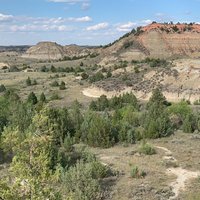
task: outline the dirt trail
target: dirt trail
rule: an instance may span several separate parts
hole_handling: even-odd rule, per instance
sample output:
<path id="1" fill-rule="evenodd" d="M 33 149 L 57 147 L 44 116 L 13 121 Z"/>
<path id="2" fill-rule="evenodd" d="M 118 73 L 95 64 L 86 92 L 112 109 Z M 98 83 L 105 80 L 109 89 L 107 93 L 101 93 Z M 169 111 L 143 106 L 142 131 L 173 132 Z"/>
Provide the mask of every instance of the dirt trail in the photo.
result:
<path id="1" fill-rule="evenodd" d="M 185 188 L 186 182 L 190 180 L 190 179 L 197 178 L 199 175 L 200 177 L 200 172 L 198 171 L 194 172 L 184 169 L 180 167 L 176 168 L 168 168 L 166 172 L 168 175 L 172 174 L 176 176 L 177 176 L 176 180 L 169 185 L 172 187 L 173 194 L 175 195 L 169 198 L 171 200 L 176 199 L 181 191 L 181 190 L 185 190 Z M 164 147 L 159 146 L 155 146 L 156 148 L 164 150 L 166 155 L 163 158 L 163 160 L 169 160 L 178 161 L 172 156 L 172 152 L 168 149 Z"/>

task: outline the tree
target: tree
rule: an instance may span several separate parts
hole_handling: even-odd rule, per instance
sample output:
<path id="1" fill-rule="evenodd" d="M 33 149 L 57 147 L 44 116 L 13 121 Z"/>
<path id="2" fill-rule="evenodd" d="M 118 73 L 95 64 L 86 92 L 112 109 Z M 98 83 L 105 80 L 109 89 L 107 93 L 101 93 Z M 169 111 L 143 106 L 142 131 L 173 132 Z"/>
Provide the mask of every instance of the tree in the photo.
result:
<path id="1" fill-rule="evenodd" d="M 46 66 L 44 66 L 46 65 L 42 66 L 40 70 L 42 71 L 40 72 L 48 72 L 48 70 Z"/>
<path id="2" fill-rule="evenodd" d="M 36 96 L 34 92 L 31 92 L 28 97 L 27 100 L 27 102 L 33 105 L 37 104 L 38 101 Z"/>
<path id="3" fill-rule="evenodd" d="M 81 125 L 83 121 L 83 116 L 80 109 L 81 105 L 77 100 L 73 102 L 72 108 L 70 112 L 70 116 L 72 121 L 72 124 L 74 131 L 75 132 L 79 130 L 80 130 Z"/>
<path id="4" fill-rule="evenodd" d="M 144 129 L 145 127 L 145 136 L 148 138 L 156 138 L 170 135 L 173 131 L 172 123 L 171 122 L 169 118 L 169 115 L 166 109 L 167 105 L 167 103 L 166 99 L 160 90 L 161 89 L 156 88 L 153 92 L 151 97 L 148 103 L 147 104 L 147 112 L 145 116 Z"/>
<path id="5" fill-rule="evenodd" d="M 61 199 L 60 196 L 53 186 L 55 182 L 53 171 L 49 169 L 50 161 L 49 152 L 51 152 L 51 145 L 52 141 L 51 137 L 47 136 L 29 136 L 20 144 L 20 148 L 17 149 L 16 154 L 13 159 L 11 166 L 11 173 L 15 180 L 12 184 L 8 184 L 6 190 L 4 188 L 2 192 L 5 197 L 9 189 L 10 192 L 14 187 L 16 197 L 21 197 L 18 199 L 50 199 L 54 200 Z M 32 135 L 33 133 L 29 134 Z"/>
<path id="6" fill-rule="evenodd" d="M 159 109 L 164 106 L 168 105 L 168 103 L 165 97 L 162 93 L 160 89 L 158 88 L 157 88 L 153 90 L 152 95 L 149 100 L 147 104 L 147 109 L 153 105 L 154 104 L 159 107 L 157 108 Z"/>
<path id="7" fill-rule="evenodd" d="M 32 117 L 34 116 L 35 112 L 34 108 L 32 103 L 25 103 L 19 102 L 14 104 L 16 105 L 12 107 L 12 113 L 9 118 L 10 124 L 11 124 L 15 127 L 18 127 L 19 130 L 24 133 L 29 127 L 32 122 Z"/>
<path id="8" fill-rule="evenodd" d="M 27 86 L 31 86 L 32 84 L 30 77 L 29 76 L 26 80 L 26 84 Z"/>
<path id="9" fill-rule="evenodd" d="M 97 110 L 97 106 L 96 102 L 92 100 L 89 106 L 89 109 L 94 111 Z"/>
<path id="10" fill-rule="evenodd" d="M 89 145 L 95 147 L 100 147 L 107 148 L 113 145 L 115 141 L 115 136 L 112 129 L 111 123 L 107 117 L 102 116 L 99 114 L 91 112 L 89 112 L 84 116 L 84 120 L 81 126 L 80 132 L 81 134 L 81 140 L 88 144 Z"/>
<path id="11" fill-rule="evenodd" d="M 65 90 L 66 89 L 65 82 L 62 81 L 60 85 L 60 90 Z"/>
<path id="12" fill-rule="evenodd" d="M 51 72 L 52 72 L 54 73 L 58 71 L 56 70 L 55 66 L 51 65 L 51 69 L 50 67 Z"/>
<path id="13" fill-rule="evenodd" d="M 84 71 L 81 75 L 83 81 L 84 80 L 88 79 L 89 75 L 86 73 Z"/>
<path id="14" fill-rule="evenodd" d="M 2 84 L 0 86 L 0 93 L 5 92 L 6 91 L 6 87 Z"/>
<path id="15" fill-rule="evenodd" d="M 53 87 L 58 87 L 59 85 L 60 84 L 56 81 L 53 82 L 49 85 Z"/>
<path id="16" fill-rule="evenodd" d="M 71 200 L 91 200 L 93 199 L 98 200 L 102 199 L 102 197 L 100 185 L 98 179 L 95 179 L 93 176 L 92 164 L 87 163 L 85 164 L 82 160 L 78 162 L 77 163 L 74 167 L 70 167 L 68 171 L 63 175 L 63 181 L 67 195 Z"/>
<path id="17" fill-rule="evenodd" d="M 194 130 L 194 125 L 195 121 L 193 116 L 190 114 L 191 115 L 187 115 L 183 121 L 183 127 L 182 125 L 183 131 L 183 132 L 188 133 L 192 133 Z"/>
<path id="18" fill-rule="evenodd" d="M 39 101 L 43 103 L 45 103 L 47 101 L 46 98 L 45 94 L 43 93 L 41 93 L 40 98 L 40 100 Z"/>
<path id="19" fill-rule="evenodd" d="M 36 79 L 34 79 L 32 85 L 37 85 L 37 83 Z"/>
<path id="20" fill-rule="evenodd" d="M 106 77 L 108 78 L 112 77 L 112 73 L 110 69 L 107 73 Z"/>
<path id="21" fill-rule="evenodd" d="M 109 102 L 106 95 L 101 95 L 97 102 L 98 106 L 98 110 L 100 111 L 104 111 L 105 109 L 109 107 Z"/>

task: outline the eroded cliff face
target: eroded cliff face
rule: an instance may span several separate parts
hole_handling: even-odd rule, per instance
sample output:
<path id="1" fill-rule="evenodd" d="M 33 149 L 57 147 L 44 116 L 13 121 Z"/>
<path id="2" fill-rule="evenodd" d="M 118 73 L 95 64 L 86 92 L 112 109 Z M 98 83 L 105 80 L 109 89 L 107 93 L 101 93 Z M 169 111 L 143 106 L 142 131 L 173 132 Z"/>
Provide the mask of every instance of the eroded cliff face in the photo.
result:
<path id="1" fill-rule="evenodd" d="M 139 60 L 143 59 L 147 57 L 154 58 L 200 58 L 200 25 L 196 24 L 179 24 L 175 25 L 171 24 L 162 24 L 155 23 L 141 28 L 139 34 L 134 34 L 132 33 L 118 41 L 109 47 L 102 50 L 105 56 L 100 64 L 109 64 L 109 60 L 115 61 L 120 60 L 125 60 L 129 61 L 133 60 Z"/>
<path id="2" fill-rule="evenodd" d="M 152 31 L 145 33 L 138 37 L 138 40 L 147 48 L 150 53 L 150 57 L 159 58 L 181 57 L 199 58 L 200 56 L 200 33 L 195 32 L 189 33 L 191 32 L 175 33 L 164 33 L 157 30 L 152 30 Z"/>

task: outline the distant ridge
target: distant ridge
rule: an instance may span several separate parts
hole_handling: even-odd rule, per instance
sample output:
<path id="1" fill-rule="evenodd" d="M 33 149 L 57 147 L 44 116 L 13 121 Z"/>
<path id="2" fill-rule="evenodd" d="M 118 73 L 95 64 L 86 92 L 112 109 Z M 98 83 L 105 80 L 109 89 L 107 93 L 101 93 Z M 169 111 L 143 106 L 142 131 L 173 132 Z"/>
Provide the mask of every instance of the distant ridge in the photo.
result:
<path id="1" fill-rule="evenodd" d="M 121 60 L 125 60 L 129 61 L 134 60 L 139 60 L 143 59 L 147 57 L 154 58 L 179 58 L 177 57 L 186 58 L 200 58 L 200 25 L 194 23 L 186 24 L 161 23 L 152 22 L 153 23 L 143 27 L 138 27 L 137 30 L 133 30 L 125 35 L 114 42 L 105 46 L 98 47 L 71 45 L 62 46 L 54 42 L 40 42 L 36 45 L 29 48 L 23 56 L 24 57 L 40 59 L 49 60 L 55 60 L 62 59 L 66 57 L 80 57 L 89 55 L 95 53 L 99 55 L 100 60 L 100 64 L 104 65 L 115 62 Z"/>

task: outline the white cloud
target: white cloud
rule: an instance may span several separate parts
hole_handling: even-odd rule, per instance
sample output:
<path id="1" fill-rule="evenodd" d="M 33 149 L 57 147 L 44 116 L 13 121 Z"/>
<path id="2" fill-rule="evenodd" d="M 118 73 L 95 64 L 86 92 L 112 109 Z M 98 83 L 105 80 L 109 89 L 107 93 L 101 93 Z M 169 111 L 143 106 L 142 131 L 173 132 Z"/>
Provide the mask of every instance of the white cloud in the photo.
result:
<path id="1" fill-rule="evenodd" d="M 127 22 L 127 23 L 119 25 L 117 28 L 117 31 L 122 32 L 128 32 L 132 30 L 137 24 L 133 22 Z"/>
<path id="2" fill-rule="evenodd" d="M 97 25 L 87 27 L 86 30 L 89 31 L 94 31 L 101 30 L 105 29 L 109 27 L 109 24 L 106 22 L 102 22 L 104 23 L 95 24 Z"/>
<path id="3" fill-rule="evenodd" d="M 142 20 L 141 23 L 142 26 L 145 25 L 151 24 L 152 22 L 152 20 L 148 19 L 146 20 Z"/>
<path id="4" fill-rule="evenodd" d="M 0 22 L 5 22 L 13 20 L 15 18 L 11 15 L 7 15 L 0 13 Z"/>
<path id="5" fill-rule="evenodd" d="M 86 17 L 74 18 L 68 18 L 69 21 L 80 22 L 88 22 L 92 21 L 92 18 L 88 16 L 84 16 Z"/>
<path id="6" fill-rule="evenodd" d="M 65 25 L 38 25 L 29 24 L 25 25 L 13 25 L 9 27 L 7 31 L 16 32 L 36 32 L 53 31 L 62 31 L 60 32 L 67 31 L 71 31 L 74 29 L 71 27 L 69 27 Z"/>

